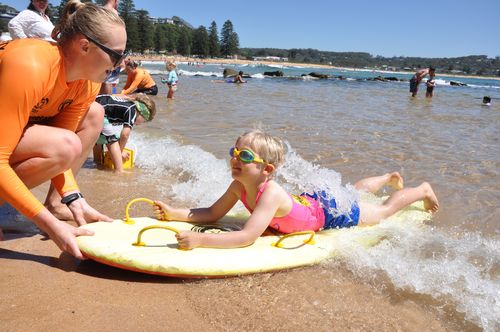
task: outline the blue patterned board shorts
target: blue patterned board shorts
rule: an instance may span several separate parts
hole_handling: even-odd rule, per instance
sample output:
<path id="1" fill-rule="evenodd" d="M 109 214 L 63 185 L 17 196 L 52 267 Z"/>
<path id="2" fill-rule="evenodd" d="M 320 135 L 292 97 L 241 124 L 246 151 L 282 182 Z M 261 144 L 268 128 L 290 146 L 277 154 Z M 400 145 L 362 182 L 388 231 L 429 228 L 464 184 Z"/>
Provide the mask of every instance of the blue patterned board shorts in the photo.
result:
<path id="1" fill-rule="evenodd" d="M 325 223 L 323 229 L 342 228 L 346 228 L 358 225 L 359 221 L 360 213 L 359 205 L 355 202 L 351 207 L 351 211 L 347 214 L 332 215 L 332 211 L 335 211 L 337 207 L 337 203 L 334 198 L 329 198 L 325 191 L 321 191 L 319 192 L 315 192 L 313 195 L 305 193 L 310 197 L 314 199 L 319 200 L 324 211 L 325 217 Z"/>

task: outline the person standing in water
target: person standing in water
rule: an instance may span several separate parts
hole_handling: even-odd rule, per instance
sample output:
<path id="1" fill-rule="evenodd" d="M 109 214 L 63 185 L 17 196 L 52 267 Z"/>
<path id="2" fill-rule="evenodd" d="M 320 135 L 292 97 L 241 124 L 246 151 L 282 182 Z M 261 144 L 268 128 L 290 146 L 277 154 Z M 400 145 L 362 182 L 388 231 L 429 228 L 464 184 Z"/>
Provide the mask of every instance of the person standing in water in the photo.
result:
<path id="1" fill-rule="evenodd" d="M 160 82 L 167 84 L 168 88 L 167 100 L 168 99 L 174 99 L 174 94 L 177 90 L 178 76 L 176 72 L 176 64 L 173 62 L 168 62 L 166 66 L 167 72 L 168 70 L 168 75 L 167 79 L 162 78 Z"/>
<path id="2" fill-rule="evenodd" d="M 410 88 L 409 90 L 411 94 L 412 92 L 412 97 L 416 97 L 416 96 L 418 92 L 418 87 L 421 81 L 428 75 L 435 76 L 435 68 L 431 67 L 423 69 L 422 69 L 416 72 L 413 76 L 410 81 Z"/>

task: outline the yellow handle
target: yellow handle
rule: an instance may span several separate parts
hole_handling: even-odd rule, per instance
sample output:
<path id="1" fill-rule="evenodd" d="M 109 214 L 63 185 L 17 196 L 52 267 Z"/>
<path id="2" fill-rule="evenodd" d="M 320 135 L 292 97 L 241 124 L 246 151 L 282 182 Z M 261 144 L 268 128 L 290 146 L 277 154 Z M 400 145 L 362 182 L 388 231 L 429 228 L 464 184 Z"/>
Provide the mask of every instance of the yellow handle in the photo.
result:
<path id="1" fill-rule="evenodd" d="M 124 223 L 129 224 L 134 224 L 134 220 L 131 219 L 129 215 L 129 210 L 131 206 L 133 203 L 141 201 L 146 202 L 154 206 L 155 205 L 154 201 L 146 198 L 137 198 L 132 200 L 127 204 L 125 213 L 126 217 L 125 218 Z"/>
<path id="2" fill-rule="evenodd" d="M 315 235 L 315 232 L 313 231 L 299 231 L 301 232 L 296 232 L 284 235 L 276 242 L 272 244 L 274 246 L 278 248 L 283 248 L 283 245 L 280 243 L 284 240 L 291 237 L 301 235 L 305 235 L 309 234 L 311 236 L 310 237 L 302 242 L 305 244 L 311 244 L 311 245 L 315 244 L 315 241 L 313 239 Z"/>
<path id="3" fill-rule="evenodd" d="M 177 234 L 179 233 L 179 231 L 173 227 L 161 225 L 151 225 L 153 226 L 149 226 L 145 227 L 139 231 L 137 238 L 137 240 L 134 244 L 133 242 L 132 245 L 137 246 L 145 246 L 147 245 L 143 242 L 141 242 L 141 238 L 143 233 L 148 230 L 153 229 L 164 229 L 169 230 Z"/>

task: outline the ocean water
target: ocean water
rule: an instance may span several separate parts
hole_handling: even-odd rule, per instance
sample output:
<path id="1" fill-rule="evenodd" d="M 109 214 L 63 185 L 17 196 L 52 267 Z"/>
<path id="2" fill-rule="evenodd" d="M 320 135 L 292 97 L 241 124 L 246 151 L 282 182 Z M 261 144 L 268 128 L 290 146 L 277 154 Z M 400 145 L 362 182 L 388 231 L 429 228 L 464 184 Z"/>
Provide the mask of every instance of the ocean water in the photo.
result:
<path id="1" fill-rule="evenodd" d="M 425 99 L 425 88 L 422 84 L 416 99 L 409 98 L 408 82 L 380 82 L 363 80 L 381 73 L 354 71 L 331 71 L 315 68 L 277 68 L 261 66 L 232 66 L 252 75 L 247 84 L 238 85 L 212 82 L 222 77 L 222 65 L 189 66 L 181 63 L 178 68 L 181 75 L 174 101 L 166 102 L 166 87 L 160 83 L 160 92 L 157 98 L 158 113 L 154 122 L 134 128 L 129 146 L 137 152 L 136 169 L 119 183 L 114 176 L 112 182 L 126 196 L 137 195 L 160 199 L 185 207 L 205 206 L 214 202 L 226 189 L 231 180 L 228 164 L 228 150 L 241 133 L 258 127 L 283 138 L 288 146 L 286 165 L 280 171 L 277 179 L 288 191 L 299 192 L 325 183 L 334 189 L 341 199 L 351 200 L 352 189 L 349 185 L 364 177 L 399 171 L 404 177 L 406 186 L 415 186 L 426 180 L 431 183 L 440 201 L 440 210 L 422 229 L 403 225 L 393 225 L 388 228 L 389 236 L 371 249 L 360 248 L 347 239 L 342 245 L 343 252 L 342 266 L 348 268 L 354 275 L 391 294 L 410 299 L 441 314 L 462 330 L 471 328 L 494 332 L 500 330 L 500 181 L 500 99 L 495 99 L 490 107 L 481 105 L 483 95 L 500 98 L 500 80 L 439 77 L 433 99 Z M 317 80 L 300 76 L 313 71 L 345 76 L 349 79 Z M 165 73 L 163 63 L 143 62 L 144 66 L 151 71 L 158 82 Z M 284 69 L 286 78 L 264 78 L 262 72 Z M 92 181 L 108 186 L 108 172 L 99 172 Z M 339 269 L 338 261 L 324 264 L 323 269 Z M 142 190 L 132 193 L 126 190 L 139 182 Z M 449 86 L 450 80 L 466 83 L 463 87 Z M 238 204 L 235 213 L 243 208 Z"/>

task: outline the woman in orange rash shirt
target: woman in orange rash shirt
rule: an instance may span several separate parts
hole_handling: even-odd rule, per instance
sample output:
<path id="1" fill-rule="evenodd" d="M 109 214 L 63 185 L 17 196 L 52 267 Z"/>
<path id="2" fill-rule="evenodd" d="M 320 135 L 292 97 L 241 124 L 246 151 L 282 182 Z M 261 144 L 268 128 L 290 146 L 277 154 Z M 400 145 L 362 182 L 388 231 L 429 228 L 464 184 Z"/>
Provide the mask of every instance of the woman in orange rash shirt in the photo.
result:
<path id="1" fill-rule="evenodd" d="M 0 97 L 1 102 L 0 123 L 0 204 L 6 202 L 30 219 L 41 229 L 46 232 L 59 248 L 78 258 L 83 258 L 76 242 L 76 236 L 92 234 L 88 231 L 72 226 L 56 218 L 29 190 L 49 180 L 71 212 L 76 222 L 80 225 L 93 221 L 112 219 L 91 208 L 79 192 L 73 173 L 79 170 L 102 129 L 104 111 L 94 103 L 100 84 L 110 71 L 123 61 L 126 38 L 125 25 L 116 13 L 90 3 L 84 4 L 77 0 L 70 0 L 65 7 L 60 22 L 51 34 L 56 43 L 32 39 L 23 39 L 0 43 Z"/>
<path id="2" fill-rule="evenodd" d="M 144 93 L 150 95 L 157 95 L 158 91 L 157 85 L 154 80 L 149 73 L 149 72 L 141 68 L 138 68 L 137 62 L 130 60 L 126 60 L 125 63 L 126 63 L 125 70 L 128 74 L 126 83 L 123 90 L 122 89 L 122 94 L 128 95 L 134 93 Z"/>

